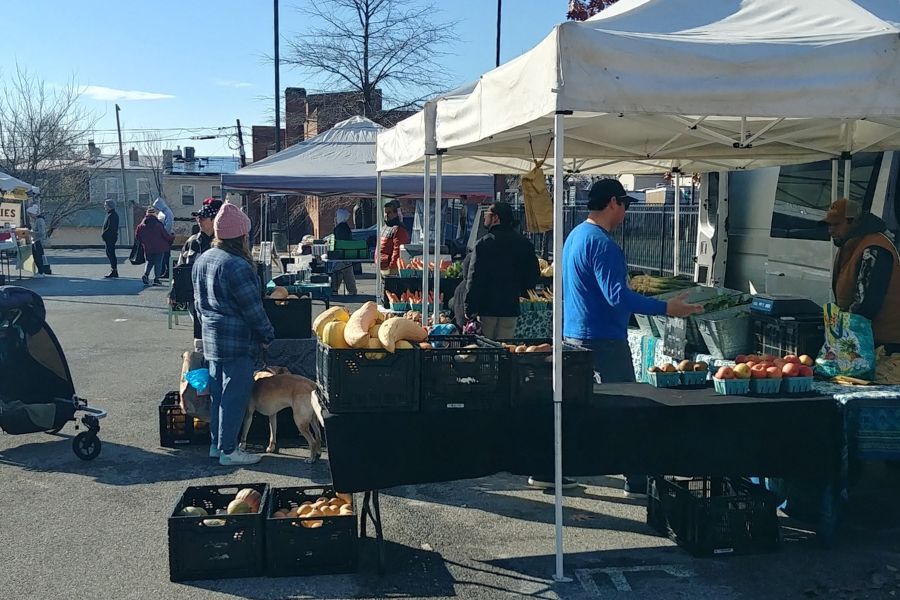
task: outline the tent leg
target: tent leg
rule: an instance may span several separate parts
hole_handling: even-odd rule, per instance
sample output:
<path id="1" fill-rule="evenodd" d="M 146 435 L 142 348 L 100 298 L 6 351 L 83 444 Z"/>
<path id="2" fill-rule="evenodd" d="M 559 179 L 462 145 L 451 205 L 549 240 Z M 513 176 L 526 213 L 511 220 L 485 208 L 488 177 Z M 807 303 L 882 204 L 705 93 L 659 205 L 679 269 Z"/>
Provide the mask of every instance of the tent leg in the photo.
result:
<path id="1" fill-rule="evenodd" d="M 553 579 L 557 582 L 572 581 L 564 575 L 562 488 L 562 387 L 563 374 L 562 369 L 563 308 L 562 304 L 563 292 L 563 271 L 561 265 L 564 236 L 564 184 L 563 160 L 564 156 L 565 122 L 563 114 L 557 113 L 554 118 L 554 169 L 553 192 L 554 196 L 553 251 L 553 259 L 555 265 L 553 283 L 553 344 L 552 348 L 554 425 L 555 503 L 555 573 Z"/>
<path id="2" fill-rule="evenodd" d="M 852 159 L 848 157 L 844 162 L 843 197 L 850 201 L 850 191 L 852 171 Z"/>
<path id="3" fill-rule="evenodd" d="M 832 167 L 831 190 L 831 201 L 832 203 L 837 200 L 838 196 L 838 185 L 839 167 L 839 163 L 838 159 L 833 159 L 831 162 Z"/>
<path id="4" fill-rule="evenodd" d="M 681 173 L 680 169 L 673 169 L 675 175 L 674 184 L 674 219 L 673 242 L 673 277 L 678 277 L 680 265 L 680 201 Z"/>
<path id="5" fill-rule="evenodd" d="M 440 262 L 442 237 L 442 212 L 441 208 L 442 194 L 442 154 L 438 153 L 436 159 L 436 163 L 435 204 L 436 208 L 435 221 L 435 226 L 434 257 L 435 267 L 433 283 L 434 302 L 433 317 L 433 324 L 439 324 L 439 319 L 441 306 L 440 299 Z"/>
<path id="6" fill-rule="evenodd" d="M 428 268 L 428 247 L 430 242 L 429 221 L 429 209 L 430 191 L 431 183 L 430 179 L 431 157 L 429 154 L 424 157 L 424 178 L 423 201 L 422 234 L 422 259 L 423 263 L 422 280 L 422 311 L 423 325 L 427 325 L 428 303 L 428 277 L 429 273 Z"/>
<path id="7" fill-rule="evenodd" d="M 376 206 L 377 210 L 376 219 L 376 236 L 375 259 L 376 283 L 376 304 L 381 304 L 384 297 L 384 283 L 381 268 L 381 241 L 384 205 L 382 194 L 382 171 L 376 172 Z"/>

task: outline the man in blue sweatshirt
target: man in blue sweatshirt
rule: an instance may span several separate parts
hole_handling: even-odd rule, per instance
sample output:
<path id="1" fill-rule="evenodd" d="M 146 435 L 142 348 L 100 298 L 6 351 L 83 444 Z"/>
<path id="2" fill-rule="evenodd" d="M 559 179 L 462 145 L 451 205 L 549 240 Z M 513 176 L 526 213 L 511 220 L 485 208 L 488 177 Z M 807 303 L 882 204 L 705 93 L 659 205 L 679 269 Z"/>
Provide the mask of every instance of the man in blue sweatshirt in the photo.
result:
<path id="1" fill-rule="evenodd" d="M 566 239 L 562 259 L 562 273 L 565 284 L 564 301 L 564 338 L 568 343 L 592 349 L 595 377 L 598 383 L 635 382 L 635 375 L 631 353 L 627 340 L 627 327 L 632 314 L 661 315 L 684 317 L 701 312 L 702 306 L 685 303 L 686 293 L 665 302 L 643 296 L 629 289 L 627 264 L 623 252 L 609 234 L 624 222 L 626 212 L 632 200 L 618 180 L 604 179 L 594 183 L 589 194 L 588 208 L 590 212 L 585 222 L 575 227 Z M 646 493 L 646 476 L 626 475 L 625 494 L 630 497 L 640 497 Z"/>

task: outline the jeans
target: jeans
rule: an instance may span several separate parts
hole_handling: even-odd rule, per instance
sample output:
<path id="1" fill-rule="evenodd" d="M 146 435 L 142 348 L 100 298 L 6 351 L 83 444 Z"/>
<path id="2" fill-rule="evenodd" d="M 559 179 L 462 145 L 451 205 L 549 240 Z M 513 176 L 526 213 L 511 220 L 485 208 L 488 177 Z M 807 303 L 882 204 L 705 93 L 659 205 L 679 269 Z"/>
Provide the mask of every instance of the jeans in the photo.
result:
<path id="1" fill-rule="evenodd" d="M 335 270 L 331 275 L 331 288 L 333 294 L 338 294 L 342 282 L 345 286 L 347 294 L 353 296 L 357 295 L 357 285 L 352 263 L 349 263 L 344 266 Z"/>
<path id="2" fill-rule="evenodd" d="M 146 255 L 146 264 L 144 272 L 144 277 L 149 277 L 152 268 L 154 272 L 154 279 L 156 280 L 160 278 L 162 274 L 162 265 L 164 257 L 164 254 L 161 253 L 157 254 L 150 254 Z"/>
<path id="3" fill-rule="evenodd" d="M 479 320 L 482 324 L 483 336 L 492 340 L 509 340 L 514 338 L 518 317 L 501 317 L 485 316 L 479 315 Z"/>
<path id="4" fill-rule="evenodd" d="M 211 403 L 210 408 L 210 421 L 211 443 L 225 454 L 231 454 L 237 448 L 239 436 L 250 400 L 253 380 L 254 361 L 249 355 L 225 361 L 209 361 Z"/>
<path id="5" fill-rule="evenodd" d="M 572 345 L 590 349 L 592 354 L 595 381 L 599 384 L 606 383 L 632 383 L 636 381 L 634 367 L 630 348 L 626 340 L 597 339 L 585 340 L 566 338 L 565 342 Z M 646 475 L 636 474 L 625 474 L 627 491 L 634 493 L 646 493 L 647 479 Z"/>
<path id="6" fill-rule="evenodd" d="M 116 241 L 117 240 L 104 240 L 106 253 L 112 272 L 117 273 Z"/>

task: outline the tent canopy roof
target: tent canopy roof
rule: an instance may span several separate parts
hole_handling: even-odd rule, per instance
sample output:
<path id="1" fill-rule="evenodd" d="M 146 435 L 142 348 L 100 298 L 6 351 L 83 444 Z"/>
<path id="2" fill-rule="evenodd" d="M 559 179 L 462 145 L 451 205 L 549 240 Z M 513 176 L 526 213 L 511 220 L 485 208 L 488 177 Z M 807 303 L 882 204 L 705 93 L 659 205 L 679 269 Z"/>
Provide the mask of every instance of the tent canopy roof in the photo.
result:
<path id="1" fill-rule="evenodd" d="M 39 189 L 27 183 L 0 171 L 0 197 L 5 197 L 19 199 L 26 199 L 28 193 L 38 193 Z"/>
<path id="2" fill-rule="evenodd" d="M 442 98 L 435 104 L 435 146 L 446 151 L 445 171 L 455 172 L 453 156 L 504 165 L 485 169 L 489 172 L 522 172 L 521 161 L 531 162 L 532 149 L 540 159 L 549 142 L 556 112 L 571 114 L 566 121 L 566 169 L 587 173 L 659 172 L 676 167 L 692 171 L 736 169 L 811 161 L 852 152 L 892 149 L 900 145 L 900 4 L 894 0 L 622 0 L 588 21 L 563 23 L 529 52 L 483 75 L 470 93 Z M 395 159 L 389 168 L 415 170 L 422 160 Z"/>
<path id="3" fill-rule="evenodd" d="M 321 134 L 292 146 L 276 154 L 251 164 L 230 175 L 222 175 L 223 186 L 227 188 L 322 196 L 374 196 L 376 192 L 376 168 L 375 161 L 376 135 L 384 128 L 368 119 L 357 116 L 341 122 Z M 449 177 L 444 182 L 445 195 L 493 195 L 493 179 L 484 175 Z M 383 176 L 383 195 L 397 197 L 421 197 L 424 184 L 422 177 L 392 174 Z"/>

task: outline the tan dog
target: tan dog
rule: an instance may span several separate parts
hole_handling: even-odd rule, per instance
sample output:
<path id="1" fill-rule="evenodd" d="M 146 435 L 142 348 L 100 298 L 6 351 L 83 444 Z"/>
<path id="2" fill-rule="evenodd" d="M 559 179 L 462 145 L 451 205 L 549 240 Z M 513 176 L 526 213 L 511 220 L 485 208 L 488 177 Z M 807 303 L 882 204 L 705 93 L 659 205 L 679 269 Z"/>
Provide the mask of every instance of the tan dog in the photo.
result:
<path id="1" fill-rule="evenodd" d="M 247 436 L 251 425 L 254 412 L 258 412 L 269 417 L 270 431 L 270 443 L 266 449 L 267 453 L 277 453 L 277 413 L 283 409 L 290 407 L 296 426 L 309 445 L 310 456 L 305 462 L 312 463 L 318 459 L 321 453 L 321 433 L 317 419 L 312 407 L 311 398 L 316 389 L 316 383 L 301 376 L 291 374 L 289 370 L 283 367 L 270 367 L 255 373 L 251 399 L 244 422 L 240 440 L 241 447 L 245 449 Z"/>

